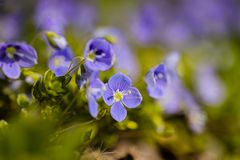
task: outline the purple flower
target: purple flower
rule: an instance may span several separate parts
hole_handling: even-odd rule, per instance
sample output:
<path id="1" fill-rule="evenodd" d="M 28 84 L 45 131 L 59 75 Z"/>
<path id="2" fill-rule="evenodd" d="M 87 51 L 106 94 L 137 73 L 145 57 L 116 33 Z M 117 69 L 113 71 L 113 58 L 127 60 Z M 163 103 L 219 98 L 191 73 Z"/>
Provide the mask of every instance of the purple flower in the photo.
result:
<path id="1" fill-rule="evenodd" d="M 147 85 L 147 89 L 149 94 L 152 98 L 156 98 L 156 99 L 160 98 L 163 94 L 165 87 L 166 89 L 167 81 L 167 70 L 165 65 L 164 64 L 160 64 L 152 69 L 147 73 L 145 77 L 145 81 Z"/>
<path id="2" fill-rule="evenodd" d="M 131 28 L 132 32 L 136 38 L 139 42 L 145 44 L 151 42 L 152 42 L 158 39 L 159 32 L 160 28 L 160 25 L 162 20 L 160 16 L 161 15 L 159 11 L 160 11 L 158 7 L 156 7 L 160 5 L 159 4 L 155 5 L 157 4 L 147 3 L 149 4 L 144 4 L 137 12 L 134 16 L 132 21 L 132 25 Z"/>
<path id="3" fill-rule="evenodd" d="M 89 80 L 89 84 L 87 88 L 87 92 L 88 104 L 89 111 L 92 117 L 96 118 L 98 114 L 98 105 L 97 100 L 101 98 L 104 90 L 105 89 L 105 85 L 104 84 L 98 77 L 98 72 L 94 72 L 91 76 Z"/>
<path id="4" fill-rule="evenodd" d="M 68 22 L 67 14 L 66 14 L 68 11 L 70 6 L 68 5 L 71 4 L 67 2 L 62 0 L 40 0 L 37 5 L 35 13 L 36 26 L 43 30 L 50 30 L 59 33 L 64 33 L 64 29 L 66 26 Z"/>
<path id="5" fill-rule="evenodd" d="M 20 32 L 22 28 L 22 18 L 20 14 L 14 13 L 15 14 L 1 15 L 0 18 L 0 39 L 3 39 L 7 41 L 19 38 Z M 17 26 L 19 27 L 16 27 Z"/>
<path id="6" fill-rule="evenodd" d="M 66 49 L 57 50 L 52 54 L 49 60 L 48 65 L 50 69 L 54 72 L 57 77 L 62 76 L 64 76 L 68 70 L 70 64 L 73 58 L 73 54 L 71 48 L 69 47 L 64 48 Z"/>
<path id="7" fill-rule="evenodd" d="M 90 69 L 94 71 L 103 71 L 107 70 L 112 67 L 114 59 L 114 55 L 112 45 L 106 39 L 102 38 L 92 38 L 87 44 L 84 53 L 85 61 L 85 65 Z"/>
<path id="8" fill-rule="evenodd" d="M 37 62 L 37 54 L 34 48 L 27 44 L 23 42 L 15 42 L 11 43 L 4 42 L 0 43 L 0 65 L 4 74 L 8 77 L 14 79 L 16 79 L 20 77 L 20 68 L 29 68 L 34 66 Z"/>
<path id="9" fill-rule="evenodd" d="M 110 110 L 111 115 L 115 120 L 119 122 L 124 120 L 125 119 L 127 114 L 127 110 L 125 109 L 124 105 L 128 108 L 135 108 L 140 105 L 142 100 L 142 96 L 136 87 L 132 87 L 132 82 L 130 78 L 119 72 L 120 73 L 118 73 L 111 77 L 106 85 L 106 90 L 104 93 L 103 98 L 106 104 L 110 106 L 112 106 Z"/>
<path id="10" fill-rule="evenodd" d="M 80 31 L 78 30 L 89 31 L 93 30 L 96 24 L 97 17 L 97 13 L 96 8 L 95 6 L 87 3 L 81 2 L 82 3 L 77 4 L 79 3 L 72 4 L 72 10 L 68 13 L 68 17 L 70 21 L 70 22 L 75 28 L 78 33 Z"/>
<path id="11" fill-rule="evenodd" d="M 225 88 L 224 86 L 218 77 L 217 78 L 216 72 L 213 66 L 206 64 L 202 64 L 198 66 L 196 74 L 196 88 L 198 93 L 200 97 L 203 102 L 213 106 L 221 104 L 224 101 L 225 97 Z"/>
<path id="12" fill-rule="evenodd" d="M 114 67 L 119 71 L 125 72 L 131 76 L 131 78 L 135 78 L 138 76 L 139 72 L 139 65 L 137 61 L 136 56 L 133 54 L 131 49 L 127 43 L 127 41 L 123 34 L 118 29 L 114 28 L 99 28 L 101 29 L 97 29 L 94 34 L 95 37 L 104 37 L 109 40 L 112 44 L 113 46 L 114 52 L 116 55 L 116 63 Z"/>
<path id="13" fill-rule="evenodd" d="M 188 119 L 191 129 L 195 132 L 199 133 L 204 129 L 205 123 L 205 116 L 200 107 L 197 103 L 194 98 L 190 93 L 184 86 L 182 82 L 177 73 L 176 69 L 179 59 L 179 53 L 173 52 L 167 56 L 163 64 L 161 64 L 155 67 L 148 72 L 145 77 L 145 81 L 147 84 L 147 88 L 148 92 L 151 97 L 156 99 L 160 102 L 166 114 L 175 114 L 181 111 L 185 112 Z"/>
<path id="14" fill-rule="evenodd" d="M 175 69 L 178 62 L 179 57 L 178 53 L 174 52 L 173 51 L 166 59 L 164 63 L 157 66 L 152 69 L 147 73 L 145 77 L 145 81 L 147 85 L 147 89 L 150 97 L 160 100 L 164 108 L 165 112 L 173 114 L 179 112 L 179 110 L 180 106 L 179 106 L 181 98 L 180 99 L 181 91 L 182 91 L 180 81 Z"/>

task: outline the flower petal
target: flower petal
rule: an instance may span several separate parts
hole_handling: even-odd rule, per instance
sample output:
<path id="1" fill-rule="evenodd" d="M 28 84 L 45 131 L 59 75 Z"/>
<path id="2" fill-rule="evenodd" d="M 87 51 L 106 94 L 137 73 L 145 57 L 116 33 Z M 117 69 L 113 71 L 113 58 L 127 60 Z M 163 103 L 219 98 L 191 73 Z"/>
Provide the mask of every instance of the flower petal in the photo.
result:
<path id="1" fill-rule="evenodd" d="M 89 111 L 92 117 L 96 118 L 98 114 L 98 105 L 96 99 L 95 100 L 94 96 L 90 95 L 88 97 L 88 105 Z"/>
<path id="2" fill-rule="evenodd" d="M 65 75 L 68 70 L 68 66 L 60 66 L 58 67 L 53 69 L 54 73 L 55 73 L 56 77 L 63 76 Z"/>
<path id="3" fill-rule="evenodd" d="M 91 75 L 91 77 L 90 82 L 88 88 L 88 92 L 93 95 L 96 99 L 98 99 L 102 96 L 105 86 L 105 84 L 98 78 L 93 77 L 93 79 Z"/>
<path id="4" fill-rule="evenodd" d="M 118 73 L 111 77 L 108 83 L 110 88 L 115 91 L 117 90 L 122 91 L 127 90 L 131 87 L 132 83 L 131 79 L 123 74 L 119 72 L 120 73 Z"/>
<path id="5" fill-rule="evenodd" d="M 140 105 L 142 100 L 142 96 L 138 90 L 137 88 L 133 87 L 127 91 L 128 93 L 129 94 L 125 95 L 122 101 L 124 105 L 125 105 L 129 108 L 134 108 Z"/>
<path id="6" fill-rule="evenodd" d="M 145 78 L 144 78 L 147 85 L 153 87 L 154 87 L 156 82 L 155 81 L 154 77 L 154 73 L 151 69 L 145 76 Z"/>
<path id="7" fill-rule="evenodd" d="M 16 42 L 18 43 L 14 43 L 13 46 L 16 50 L 15 58 L 18 63 L 21 67 L 28 68 L 29 68 L 35 65 L 36 63 L 37 65 L 37 54 L 35 49 L 31 46 L 23 42 Z"/>
<path id="8" fill-rule="evenodd" d="M 149 87 L 151 86 L 147 87 L 147 91 L 148 91 L 150 97 L 157 99 L 163 96 L 164 92 L 163 88 L 161 87 L 156 87 L 158 86 L 154 87 Z"/>
<path id="9" fill-rule="evenodd" d="M 127 116 L 127 112 L 125 108 L 124 107 L 121 102 L 117 102 L 112 105 L 114 106 L 112 106 L 110 111 L 111 115 L 113 118 L 114 119 L 119 122 L 123 121 L 126 117 Z"/>
<path id="10" fill-rule="evenodd" d="M 111 105 L 114 103 L 114 98 L 113 94 L 114 94 L 112 90 L 109 86 L 110 85 L 106 84 L 106 89 L 103 95 L 103 99 L 106 104 L 110 106 Z"/>
<path id="11" fill-rule="evenodd" d="M 20 76 L 21 71 L 20 70 L 20 66 L 16 63 L 3 63 L 2 70 L 5 75 L 10 78 L 15 79 L 19 78 Z"/>
<path id="12" fill-rule="evenodd" d="M 29 68 L 33 66 L 37 63 L 36 59 L 33 59 L 29 57 L 24 56 L 26 57 L 23 57 L 19 58 L 18 63 L 20 66 L 25 68 Z"/>

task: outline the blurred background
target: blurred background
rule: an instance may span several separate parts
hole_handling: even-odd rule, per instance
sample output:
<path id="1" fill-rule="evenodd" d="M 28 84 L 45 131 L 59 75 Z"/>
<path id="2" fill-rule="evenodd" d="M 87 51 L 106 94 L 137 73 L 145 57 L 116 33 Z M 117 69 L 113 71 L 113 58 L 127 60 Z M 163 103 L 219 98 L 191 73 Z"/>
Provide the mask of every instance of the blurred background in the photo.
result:
<path id="1" fill-rule="evenodd" d="M 80 144 L 83 146 L 86 159 L 96 154 L 99 159 L 110 159 L 112 154 L 121 153 L 118 159 L 146 159 L 141 154 L 145 152 L 156 157 L 151 159 L 160 159 L 173 160 L 178 159 L 223 160 L 240 160 L 240 91 L 240 2 L 236 0 L 133 0 L 112 1 L 108 0 L 35 0 L 0 0 L 0 41 L 25 41 L 34 46 L 38 53 L 39 59 L 35 71 L 42 74 L 47 70 L 47 59 L 49 55 L 49 51 L 41 38 L 41 32 L 46 31 L 52 31 L 65 36 L 76 57 L 81 56 L 87 41 L 96 35 L 111 34 L 116 34 L 121 42 L 121 53 L 118 57 L 120 63 L 115 64 L 117 69 L 128 74 L 134 79 L 144 98 L 143 103 L 140 110 L 129 114 L 133 121 L 129 124 L 114 124 L 115 128 L 110 130 L 104 130 L 109 123 L 102 120 L 102 125 L 96 133 L 97 137 L 86 146 L 78 135 L 85 136 L 81 131 L 77 130 L 63 138 L 62 143 L 68 147 L 62 148 L 57 145 L 47 151 L 43 150 L 46 145 L 53 146 L 56 142 L 48 144 L 43 143 L 53 131 L 56 126 L 54 122 L 47 124 L 38 119 L 30 120 L 35 123 L 39 123 L 41 127 L 35 125 L 27 120 L 14 119 L 12 123 L 14 129 L 0 139 L 0 159 L 15 159 L 9 155 L 21 155 L 18 159 L 70 159 L 73 148 Z M 180 58 L 177 71 L 185 89 L 190 93 L 199 108 L 194 115 L 183 112 L 171 114 L 166 113 L 161 104 L 147 96 L 146 87 L 143 77 L 151 68 L 163 62 L 166 57 L 173 52 L 179 52 Z M 11 121 L 18 109 L 17 104 L 9 101 L 16 101 L 17 95 L 11 97 L 14 91 L 6 90 L 4 81 L 1 84 L 0 119 L 5 120 L 0 122 L 0 132 L 4 131 L 5 121 Z M 79 144 L 70 143 L 69 139 L 74 142 L 74 138 L 78 140 Z M 88 132 L 88 128 L 84 128 L 84 134 Z M 6 104 L 11 106 L 9 110 Z"/>

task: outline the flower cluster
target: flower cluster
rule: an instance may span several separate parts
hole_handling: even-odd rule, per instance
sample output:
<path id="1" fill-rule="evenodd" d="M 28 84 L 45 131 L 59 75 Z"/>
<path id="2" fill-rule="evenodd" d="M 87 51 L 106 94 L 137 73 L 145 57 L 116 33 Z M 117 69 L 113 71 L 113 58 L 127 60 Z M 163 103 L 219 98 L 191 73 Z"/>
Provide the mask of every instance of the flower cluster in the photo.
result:
<path id="1" fill-rule="evenodd" d="M 130 78 L 126 76 L 121 73 L 118 73 L 110 78 L 109 82 L 105 85 L 98 77 L 99 71 L 105 71 L 109 69 L 113 66 L 114 61 L 114 57 L 115 57 L 112 45 L 109 41 L 104 38 L 98 37 L 92 39 L 87 43 L 84 54 L 85 61 L 81 71 L 81 76 L 76 80 L 80 89 L 83 85 L 83 84 L 87 83 L 87 94 L 89 110 L 90 114 L 94 117 L 97 117 L 98 113 L 98 105 L 97 100 L 103 96 L 104 101 L 108 105 L 112 105 L 110 112 L 112 117 L 117 121 L 122 121 L 126 118 L 127 112 L 123 105 L 123 104 L 130 108 L 134 108 L 140 105 L 141 101 L 142 101 L 142 97 L 139 91 L 135 88 L 131 86 L 131 82 Z"/>
<path id="2" fill-rule="evenodd" d="M 108 70 L 113 67 L 116 54 L 120 55 L 120 48 L 125 46 L 123 41 L 119 35 L 112 30 L 112 33 L 102 30 L 101 36 L 95 37 L 88 41 L 85 47 L 83 55 L 83 62 L 74 65 L 79 71 L 76 80 L 77 84 L 80 89 L 85 85 L 89 111 L 92 117 L 97 118 L 99 110 L 98 102 L 103 96 L 103 100 L 109 107 L 111 105 L 110 114 L 116 121 L 121 122 L 126 118 L 127 114 L 126 108 L 135 108 L 141 104 L 142 100 L 142 96 L 138 89 L 132 86 L 132 80 L 127 76 L 120 72 L 112 76 L 106 84 L 102 82 L 98 73 Z M 145 76 L 145 81 L 147 85 L 147 89 L 149 96 L 160 101 L 164 108 L 165 112 L 171 114 L 183 111 L 188 114 L 189 121 L 194 131 L 200 132 L 204 124 L 204 115 L 190 93 L 186 90 L 177 74 L 176 69 L 179 59 L 179 54 L 174 52 L 169 55 L 164 62 L 151 69 Z M 2 42 L 0 45 L 0 60 L 3 73 L 8 77 L 15 79 L 20 76 L 20 67 L 27 68 L 31 67 L 36 64 L 37 55 L 35 50 L 29 45 L 25 43 L 8 43 Z M 56 77 L 64 77 L 71 69 L 74 58 L 73 53 L 65 38 L 53 32 L 45 32 L 45 38 L 53 51 L 53 52 L 49 59 L 48 66 L 54 73 Z M 120 39 L 122 42 L 117 45 L 116 44 Z M 116 37 L 118 41 L 114 41 L 113 37 Z M 197 121 L 195 119 L 196 115 L 199 117 Z M 67 79 L 60 83 L 64 83 Z"/>

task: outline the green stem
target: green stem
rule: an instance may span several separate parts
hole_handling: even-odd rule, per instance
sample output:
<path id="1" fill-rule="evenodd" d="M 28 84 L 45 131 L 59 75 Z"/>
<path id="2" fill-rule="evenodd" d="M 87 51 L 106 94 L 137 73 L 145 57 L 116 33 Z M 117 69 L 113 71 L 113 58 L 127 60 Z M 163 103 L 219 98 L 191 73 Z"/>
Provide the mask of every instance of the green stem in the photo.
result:
<path id="1" fill-rule="evenodd" d="M 62 118 L 72 106 L 74 104 L 78 97 L 78 90 L 79 92 L 78 88 L 75 92 L 75 96 L 74 97 L 68 106 L 65 108 L 60 117 Z"/>

